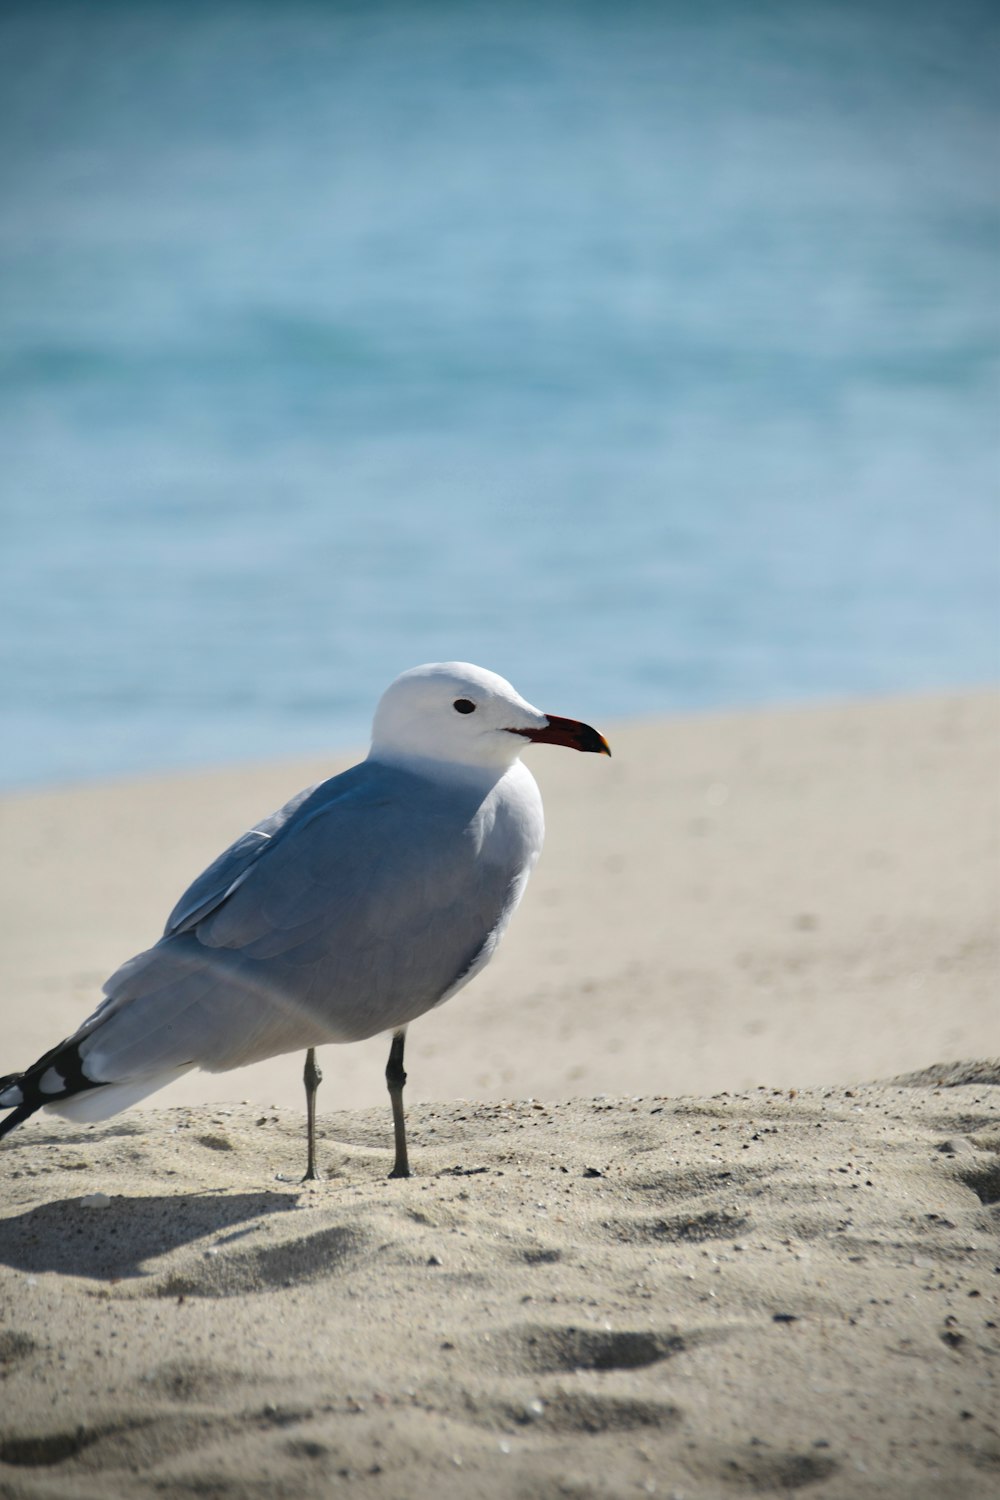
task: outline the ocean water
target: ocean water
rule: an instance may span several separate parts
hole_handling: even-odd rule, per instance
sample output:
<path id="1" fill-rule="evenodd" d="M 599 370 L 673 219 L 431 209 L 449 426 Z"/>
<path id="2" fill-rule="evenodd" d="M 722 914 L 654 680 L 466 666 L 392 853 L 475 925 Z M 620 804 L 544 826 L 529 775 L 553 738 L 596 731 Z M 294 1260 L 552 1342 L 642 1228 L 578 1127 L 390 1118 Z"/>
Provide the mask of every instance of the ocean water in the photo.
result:
<path id="1" fill-rule="evenodd" d="M 958 686 L 999 675 L 1000 11 L 993 3 L 532 3 L 144 3 L 8 4 L 0 22 L 0 784 L 12 786 L 315 751 L 363 742 L 377 692 L 399 669 L 454 656 L 498 669 L 543 708 L 596 721 L 709 706 Z"/>

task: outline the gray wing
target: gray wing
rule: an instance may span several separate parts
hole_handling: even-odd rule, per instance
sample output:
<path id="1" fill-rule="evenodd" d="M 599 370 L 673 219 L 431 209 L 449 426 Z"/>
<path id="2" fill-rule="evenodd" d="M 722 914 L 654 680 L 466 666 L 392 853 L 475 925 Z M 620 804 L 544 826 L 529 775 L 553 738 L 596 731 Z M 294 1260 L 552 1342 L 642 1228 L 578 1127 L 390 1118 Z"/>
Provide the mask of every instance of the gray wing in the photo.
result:
<path id="1" fill-rule="evenodd" d="M 181 896 L 167 919 L 164 936 L 189 930 L 228 897 L 247 876 L 253 866 L 296 821 L 296 815 L 303 811 L 306 816 L 314 805 L 336 800 L 338 793 L 346 794 L 350 789 L 351 772 L 302 790 L 280 809 L 239 837 L 202 872 Z"/>
<path id="2" fill-rule="evenodd" d="M 156 947 L 128 962 L 107 982 L 108 1010 L 80 1048 L 90 1077 L 114 1078 L 187 1063 L 217 1071 L 324 1041 L 351 1041 L 406 1024 L 438 1002 L 476 964 L 519 896 L 526 868 L 516 848 L 503 844 L 503 858 L 483 859 L 480 794 L 441 790 L 405 772 L 364 764 L 299 798 L 271 836 L 263 823 L 233 846 L 185 894 L 172 917 L 168 935 Z"/>

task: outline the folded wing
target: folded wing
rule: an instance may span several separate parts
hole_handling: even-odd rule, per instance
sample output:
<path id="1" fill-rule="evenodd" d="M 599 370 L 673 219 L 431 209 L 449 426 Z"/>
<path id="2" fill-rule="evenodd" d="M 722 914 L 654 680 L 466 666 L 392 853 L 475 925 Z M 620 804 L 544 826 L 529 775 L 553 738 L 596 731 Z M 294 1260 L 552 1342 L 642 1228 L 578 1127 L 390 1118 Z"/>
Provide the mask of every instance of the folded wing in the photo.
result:
<path id="1" fill-rule="evenodd" d="M 230 847 L 182 896 L 159 943 L 121 967 L 106 985 L 107 1000 L 78 1034 L 82 1066 L 91 1078 L 114 1080 L 191 1065 L 218 1071 L 321 1042 L 355 1040 L 403 1025 L 433 1006 L 477 965 L 518 898 L 526 871 L 517 850 L 500 841 L 501 857 L 483 857 L 486 813 L 480 792 L 443 791 L 405 771 L 366 763 L 305 793 Z"/>

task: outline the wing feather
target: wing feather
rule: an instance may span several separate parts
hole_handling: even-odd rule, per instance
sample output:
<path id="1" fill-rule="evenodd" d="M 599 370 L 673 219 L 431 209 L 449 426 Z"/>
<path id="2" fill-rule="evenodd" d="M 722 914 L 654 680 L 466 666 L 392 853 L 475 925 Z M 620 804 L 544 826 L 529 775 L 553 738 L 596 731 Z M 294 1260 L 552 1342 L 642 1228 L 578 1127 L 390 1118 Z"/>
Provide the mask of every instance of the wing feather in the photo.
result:
<path id="1" fill-rule="evenodd" d="M 204 870 L 181 896 L 167 920 L 164 937 L 191 930 L 230 896 L 259 861 L 295 828 L 340 799 L 356 793 L 365 763 L 301 791 L 278 810 L 239 837 Z"/>

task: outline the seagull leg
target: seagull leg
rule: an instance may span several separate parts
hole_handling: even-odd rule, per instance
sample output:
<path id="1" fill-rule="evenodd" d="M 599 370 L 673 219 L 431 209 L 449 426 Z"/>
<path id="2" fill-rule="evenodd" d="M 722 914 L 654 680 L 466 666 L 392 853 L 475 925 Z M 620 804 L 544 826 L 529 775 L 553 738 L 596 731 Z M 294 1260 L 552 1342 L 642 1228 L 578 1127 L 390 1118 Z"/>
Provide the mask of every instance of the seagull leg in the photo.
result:
<path id="1" fill-rule="evenodd" d="M 322 1073 L 316 1062 L 316 1053 L 314 1048 L 308 1048 L 306 1055 L 304 1070 L 304 1082 L 306 1093 L 307 1131 L 307 1166 L 303 1181 L 323 1181 L 323 1175 L 316 1165 L 315 1146 L 315 1122 L 316 1096 L 319 1084 L 322 1080 Z"/>
<path id="2" fill-rule="evenodd" d="M 408 1161 L 403 1103 L 403 1090 L 407 1077 L 403 1065 L 405 1030 L 400 1030 L 393 1035 L 389 1057 L 386 1067 L 386 1080 L 392 1106 L 394 1130 L 395 1162 L 389 1178 L 407 1178 L 410 1174 Z"/>

